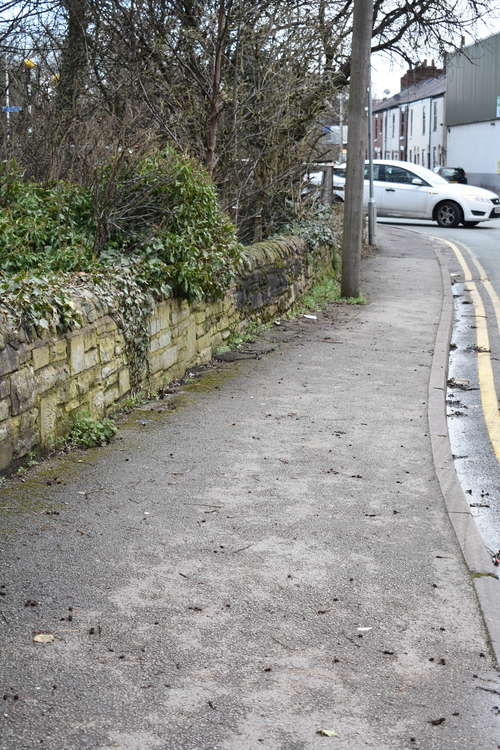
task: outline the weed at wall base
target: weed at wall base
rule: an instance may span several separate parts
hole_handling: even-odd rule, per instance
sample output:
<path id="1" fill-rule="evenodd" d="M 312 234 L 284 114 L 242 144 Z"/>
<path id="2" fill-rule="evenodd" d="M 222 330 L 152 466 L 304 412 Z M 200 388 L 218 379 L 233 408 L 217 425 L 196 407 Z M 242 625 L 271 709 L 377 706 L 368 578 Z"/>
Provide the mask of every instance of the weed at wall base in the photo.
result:
<path id="1" fill-rule="evenodd" d="M 93 418 L 87 410 L 81 410 L 75 417 L 72 429 L 68 437 L 68 441 L 72 446 L 89 448 L 93 447 L 106 445 L 116 433 L 117 429 L 113 420 L 109 418 L 97 419 Z"/>

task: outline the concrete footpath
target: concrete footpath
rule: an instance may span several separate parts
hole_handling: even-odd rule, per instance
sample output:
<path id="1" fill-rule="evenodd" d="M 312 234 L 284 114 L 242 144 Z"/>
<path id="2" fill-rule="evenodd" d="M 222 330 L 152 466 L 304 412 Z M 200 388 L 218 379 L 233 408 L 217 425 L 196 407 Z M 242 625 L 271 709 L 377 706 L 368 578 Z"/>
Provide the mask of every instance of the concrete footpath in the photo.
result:
<path id="1" fill-rule="evenodd" d="M 0 673 L 1 687 L 0 750 L 80 750 L 254 750 L 261 747 L 276 750 L 395 748 L 488 750 L 499 747 L 500 682 L 470 575 L 450 523 L 434 468 L 428 426 L 428 382 L 442 302 L 441 273 L 429 240 L 400 228 L 379 228 L 379 250 L 363 264 L 366 307 L 333 306 L 316 321 L 303 319 L 273 327 L 253 348 L 267 354 L 219 364 L 179 392 L 129 415 L 110 447 L 73 454 L 35 469 L 26 481 L 0 489 L 1 553 L 0 592 Z M 33 643 L 33 634 L 42 631 L 55 635 L 52 643 Z"/>

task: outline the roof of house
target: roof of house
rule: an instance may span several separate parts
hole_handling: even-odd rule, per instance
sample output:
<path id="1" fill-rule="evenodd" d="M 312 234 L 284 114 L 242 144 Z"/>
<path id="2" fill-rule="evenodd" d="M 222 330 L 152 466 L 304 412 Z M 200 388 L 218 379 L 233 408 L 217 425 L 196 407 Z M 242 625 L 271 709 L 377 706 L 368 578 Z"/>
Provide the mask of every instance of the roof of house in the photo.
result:
<path id="1" fill-rule="evenodd" d="M 422 99 L 430 98 L 444 94 L 446 90 L 446 74 L 435 78 L 427 79 L 405 89 L 391 97 L 373 104 L 373 112 L 381 111 Z"/>

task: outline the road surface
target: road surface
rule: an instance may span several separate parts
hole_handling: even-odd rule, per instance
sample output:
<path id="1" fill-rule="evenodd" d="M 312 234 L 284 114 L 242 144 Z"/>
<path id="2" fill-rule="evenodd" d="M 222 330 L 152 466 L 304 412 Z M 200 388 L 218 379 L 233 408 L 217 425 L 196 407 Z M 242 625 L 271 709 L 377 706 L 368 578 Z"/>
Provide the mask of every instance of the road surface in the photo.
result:
<path id="1" fill-rule="evenodd" d="M 455 379 L 448 391 L 448 426 L 457 473 L 463 488 L 470 497 L 470 506 L 487 547 L 495 554 L 500 548 L 500 419 L 499 415 L 500 373 L 500 221 L 490 221 L 468 229 L 461 226 L 454 229 L 441 228 L 431 221 L 383 220 L 381 224 L 400 225 L 443 241 L 448 250 L 450 272 L 452 276 L 455 314 L 450 360 L 450 378 Z"/>

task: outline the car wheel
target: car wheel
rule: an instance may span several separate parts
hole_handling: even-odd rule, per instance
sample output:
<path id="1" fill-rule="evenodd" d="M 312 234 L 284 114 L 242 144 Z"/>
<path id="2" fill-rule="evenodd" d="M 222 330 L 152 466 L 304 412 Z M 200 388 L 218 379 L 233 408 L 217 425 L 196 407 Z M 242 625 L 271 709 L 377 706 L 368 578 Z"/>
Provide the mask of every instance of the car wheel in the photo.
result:
<path id="1" fill-rule="evenodd" d="M 476 221 L 463 221 L 463 226 L 467 228 L 472 228 L 478 225 L 480 223 Z"/>
<path id="2" fill-rule="evenodd" d="M 462 211 L 459 205 L 452 201 L 444 201 L 438 205 L 435 211 L 435 219 L 440 227 L 455 228 L 462 220 Z"/>

